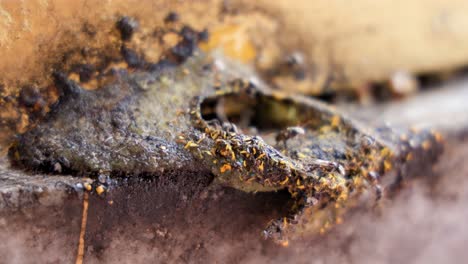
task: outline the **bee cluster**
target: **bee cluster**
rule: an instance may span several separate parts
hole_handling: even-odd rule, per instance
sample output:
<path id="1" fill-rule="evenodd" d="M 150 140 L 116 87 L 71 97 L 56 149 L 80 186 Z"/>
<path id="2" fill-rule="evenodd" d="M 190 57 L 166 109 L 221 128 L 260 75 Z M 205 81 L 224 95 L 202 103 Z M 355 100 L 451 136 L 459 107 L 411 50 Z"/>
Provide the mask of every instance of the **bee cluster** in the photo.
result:
<path id="1" fill-rule="evenodd" d="M 417 131 L 407 134 L 402 134 L 389 128 L 386 130 L 378 129 L 375 135 L 368 134 L 361 128 L 334 110 L 320 105 L 296 101 L 287 97 L 262 92 L 251 85 L 239 85 L 237 81 L 234 86 L 228 86 L 224 90 L 220 89 L 212 96 L 197 96 L 192 99 L 188 114 L 193 125 L 197 130 L 189 136 L 190 140 L 183 145 L 203 164 L 209 167 L 221 183 L 245 191 L 255 192 L 287 189 L 294 201 L 288 216 L 271 222 L 265 230 L 264 234 L 284 244 L 288 243 L 288 233 L 305 229 L 297 227 L 306 225 L 315 231 L 324 232 L 336 223 L 340 223 L 348 205 L 364 193 L 374 192 L 378 200 L 383 194 L 383 189 L 379 184 L 381 176 L 394 171 L 401 176 L 406 165 L 414 156 L 416 150 L 427 150 L 440 144 L 440 135 L 426 131 Z M 287 101 L 291 107 L 307 108 L 304 115 L 308 112 L 319 112 L 319 125 L 314 127 L 291 126 L 281 130 L 276 134 L 275 141 L 284 143 L 284 147 L 275 147 L 264 140 L 261 132 L 257 135 L 248 135 L 241 132 L 226 129 L 229 125 L 220 125 L 214 122 L 204 120 L 200 110 L 203 101 L 242 93 L 247 93 L 259 100 L 263 97 L 267 97 L 271 100 L 281 102 Z M 323 217 L 318 217 L 317 210 L 326 212 Z M 288 147 L 285 143 L 289 140 L 297 141 Z M 306 217 L 314 212 L 314 217 Z M 298 116 L 297 121 L 305 118 Z"/>

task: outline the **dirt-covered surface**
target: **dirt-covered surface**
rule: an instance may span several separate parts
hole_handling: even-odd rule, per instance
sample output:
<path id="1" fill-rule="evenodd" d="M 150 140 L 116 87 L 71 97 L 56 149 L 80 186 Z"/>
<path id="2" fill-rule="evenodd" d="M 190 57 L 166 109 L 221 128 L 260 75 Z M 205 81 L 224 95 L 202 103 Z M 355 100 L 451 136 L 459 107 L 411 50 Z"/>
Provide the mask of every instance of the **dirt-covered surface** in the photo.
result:
<path id="1" fill-rule="evenodd" d="M 463 223 L 468 213 L 467 207 L 468 167 L 464 161 L 468 156 L 468 144 L 466 140 L 449 143 L 441 162 L 435 167 L 436 176 L 423 176 L 407 185 L 393 201 L 387 201 L 376 210 L 356 210 L 346 218 L 344 223 L 324 235 L 304 238 L 285 247 L 277 245 L 261 237 L 262 224 L 281 214 L 288 196 L 287 192 L 264 194 L 249 194 L 227 188 L 207 189 L 209 179 L 195 175 L 187 175 L 164 182 L 131 182 L 105 197 L 91 196 L 86 237 L 85 263 L 129 261 L 136 263 L 158 262 L 163 263 L 281 263 L 288 260 L 297 263 L 457 263 L 466 257 L 465 245 L 468 239 L 468 231 Z M 56 263 L 71 262 L 75 259 L 81 216 L 81 199 L 66 198 L 63 205 L 38 206 L 1 214 L 0 223 L 2 227 L 0 253 L 5 263 Z M 193 184 L 195 178 L 198 184 Z"/>
<path id="2" fill-rule="evenodd" d="M 250 194 L 228 188 L 210 186 L 212 175 L 182 174 L 174 177 L 149 180 L 135 178 L 102 196 L 92 193 L 89 202 L 88 222 L 85 239 L 85 263 L 112 263 L 124 261 L 138 263 L 156 262 L 165 263 L 279 263 L 287 261 L 298 263 L 457 263 L 467 256 L 464 247 L 468 238 L 468 232 L 463 224 L 468 214 L 467 207 L 468 167 L 464 161 L 468 158 L 468 139 L 462 135 L 465 125 L 461 124 L 447 129 L 459 136 L 451 136 L 439 163 L 435 167 L 435 175 L 425 175 L 405 184 L 405 188 L 391 201 L 386 201 L 374 210 L 367 208 L 353 210 L 342 223 L 323 235 L 303 237 L 285 247 L 263 239 L 261 232 L 268 221 L 284 214 L 287 209 L 290 198 L 288 192 Z M 0 175 L 3 207 L 0 217 L 0 254 L 4 263 L 53 263 L 74 262 L 77 250 L 81 219 L 82 191 L 72 178 L 42 175 L 28 176 L 24 171 L 12 171 L 3 164 Z M 442 100 L 432 101 L 427 93 L 425 112 L 418 121 L 430 120 L 432 108 L 430 104 L 436 102 L 442 112 L 451 109 L 444 106 L 455 105 L 443 99 L 438 92 L 432 95 Z M 462 84 L 461 89 L 447 90 L 456 95 L 449 98 L 462 98 L 464 89 Z M 415 97 L 402 105 L 419 100 Z M 55 199 L 58 190 L 60 199 Z"/>

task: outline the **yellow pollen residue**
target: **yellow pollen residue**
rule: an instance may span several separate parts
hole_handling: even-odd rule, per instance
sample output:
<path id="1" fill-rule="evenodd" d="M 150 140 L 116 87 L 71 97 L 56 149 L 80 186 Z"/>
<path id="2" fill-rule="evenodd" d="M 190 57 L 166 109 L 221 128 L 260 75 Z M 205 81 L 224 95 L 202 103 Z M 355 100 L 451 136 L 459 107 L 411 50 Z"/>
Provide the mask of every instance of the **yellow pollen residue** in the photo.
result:
<path id="1" fill-rule="evenodd" d="M 279 183 L 282 185 L 284 185 L 289 182 L 289 177 L 287 177 L 282 181 Z"/>
<path id="2" fill-rule="evenodd" d="M 329 133 L 332 129 L 332 126 L 325 125 L 320 128 L 320 133 L 323 134 Z"/>
<path id="3" fill-rule="evenodd" d="M 206 134 L 202 134 L 202 137 L 195 143 L 199 144 L 204 140 L 206 136 L 204 135 Z"/>
<path id="4" fill-rule="evenodd" d="M 302 153 L 299 152 L 297 155 L 298 155 L 299 159 L 305 159 L 307 156 Z"/>
<path id="5" fill-rule="evenodd" d="M 219 132 L 217 131 L 210 133 L 210 137 L 213 139 L 217 139 L 219 135 Z"/>
<path id="6" fill-rule="evenodd" d="M 186 149 L 191 148 L 198 147 L 198 144 L 194 143 L 196 142 L 190 141 L 188 142 L 187 143 L 184 148 Z"/>
<path id="7" fill-rule="evenodd" d="M 92 189 L 92 188 L 91 184 L 87 183 L 84 183 L 84 186 L 87 191 L 91 191 Z"/>
<path id="8" fill-rule="evenodd" d="M 387 172 L 391 170 L 392 169 L 392 165 L 390 161 L 386 160 L 384 162 L 384 170 Z"/>
<path id="9" fill-rule="evenodd" d="M 231 155 L 232 157 L 231 150 L 227 147 L 224 149 L 219 151 L 219 152 L 222 156 L 226 157 Z"/>
<path id="10" fill-rule="evenodd" d="M 358 177 L 356 177 L 352 179 L 353 185 L 358 186 L 362 185 L 363 181 L 362 183 L 362 178 Z"/>
<path id="11" fill-rule="evenodd" d="M 230 164 L 225 164 L 221 166 L 220 171 L 222 173 L 227 172 L 225 171 L 230 171 L 232 168 Z"/>
<path id="12" fill-rule="evenodd" d="M 264 170 L 264 162 L 262 161 L 258 167 L 259 170 L 262 171 Z"/>
<path id="13" fill-rule="evenodd" d="M 334 115 L 331 120 L 331 126 L 336 128 L 337 127 L 340 125 L 341 120 L 340 116 L 336 115 Z"/>
<path id="14" fill-rule="evenodd" d="M 384 148 L 382 149 L 380 154 L 385 157 L 390 155 L 391 153 L 390 149 L 388 148 Z"/>
<path id="15" fill-rule="evenodd" d="M 427 140 L 422 143 L 422 148 L 425 150 L 429 150 L 431 147 L 431 142 Z"/>
<path id="16" fill-rule="evenodd" d="M 99 185 L 96 189 L 96 193 L 99 195 L 100 195 L 105 192 L 105 190 L 103 186 Z"/>
<path id="17" fill-rule="evenodd" d="M 297 186 L 301 186 L 302 184 L 300 180 L 298 179 L 297 178 L 296 184 Z"/>
<path id="18" fill-rule="evenodd" d="M 438 143 L 440 143 L 444 140 L 443 139 L 442 135 L 438 132 L 434 132 L 432 133 L 435 139 Z"/>
<path id="19" fill-rule="evenodd" d="M 245 63 L 250 62 L 256 57 L 256 52 L 255 47 L 249 38 L 246 28 L 244 26 L 236 25 L 226 25 L 218 27 L 211 32 L 209 41 L 200 43 L 199 45 L 200 49 L 206 52 L 212 51 L 217 48 L 221 48 L 226 56 L 231 57 L 229 58 L 237 59 Z"/>

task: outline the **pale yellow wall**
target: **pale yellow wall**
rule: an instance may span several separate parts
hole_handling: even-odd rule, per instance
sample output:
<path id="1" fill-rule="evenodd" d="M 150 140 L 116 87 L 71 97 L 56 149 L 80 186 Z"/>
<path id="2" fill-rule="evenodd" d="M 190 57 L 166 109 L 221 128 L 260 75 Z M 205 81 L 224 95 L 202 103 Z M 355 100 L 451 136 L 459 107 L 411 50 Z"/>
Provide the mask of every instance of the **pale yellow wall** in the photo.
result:
<path id="1" fill-rule="evenodd" d="M 330 61 L 342 67 L 347 77 L 353 79 L 383 79 L 396 70 L 405 69 L 411 71 L 428 71 L 450 68 L 468 64 L 468 1 L 464 0 L 315 0 L 259 0 L 255 1 L 233 0 L 234 5 L 240 6 L 239 11 L 254 8 L 267 11 L 278 23 L 277 39 L 264 39 L 265 42 L 281 42 L 293 49 L 300 47 L 306 51 L 309 60 L 318 65 L 318 72 L 330 71 Z M 36 74 L 37 79 L 44 73 L 39 70 L 44 54 L 58 46 L 65 30 L 73 31 L 81 26 L 82 21 L 88 20 L 103 24 L 115 21 L 117 14 L 127 14 L 139 17 L 143 24 L 158 24 L 169 10 L 179 10 L 182 16 L 193 25 L 213 25 L 221 2 L 217 0 L 189 1 L 137 0 L 30 0 L 26 1 L 2 0 L 0 4 L 0 79 L 17 79 Z M 113 27 L 102 27 L 107 31 Z"/>
<path id="2" fill-rule="evenodd" d="M 455 67 L 468 64 L 468 1 L 464 0 L 314 0 L 257 0 L 256 5 L 266 8 L 277 14 L 285 24 L 286 30 L 285 36 L 290 38 L 289 34 L 296 34 L 303 46 L 308 52 L 311 59 L 322 61 L 328 60 L 327 56 L 332 58 L 337 64 L 343 65 L 346 74 L 352 78 L 384 78 L 396 70 L 423 71 L 430 71 Z"/>

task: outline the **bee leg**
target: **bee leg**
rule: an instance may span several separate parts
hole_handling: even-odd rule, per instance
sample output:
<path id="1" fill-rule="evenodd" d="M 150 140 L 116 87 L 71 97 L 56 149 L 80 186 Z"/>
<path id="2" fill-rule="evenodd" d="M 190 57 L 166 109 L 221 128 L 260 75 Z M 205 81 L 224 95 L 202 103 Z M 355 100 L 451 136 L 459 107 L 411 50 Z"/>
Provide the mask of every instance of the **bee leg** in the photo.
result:
<path id="1" fill-rule="evenodd" d="M 375 188 L 376 202 L 379 202 L 382 198 L 384 195 L 384 190 L 382 186 L 378 184 L 377 184 L 373 187 Z"/>

